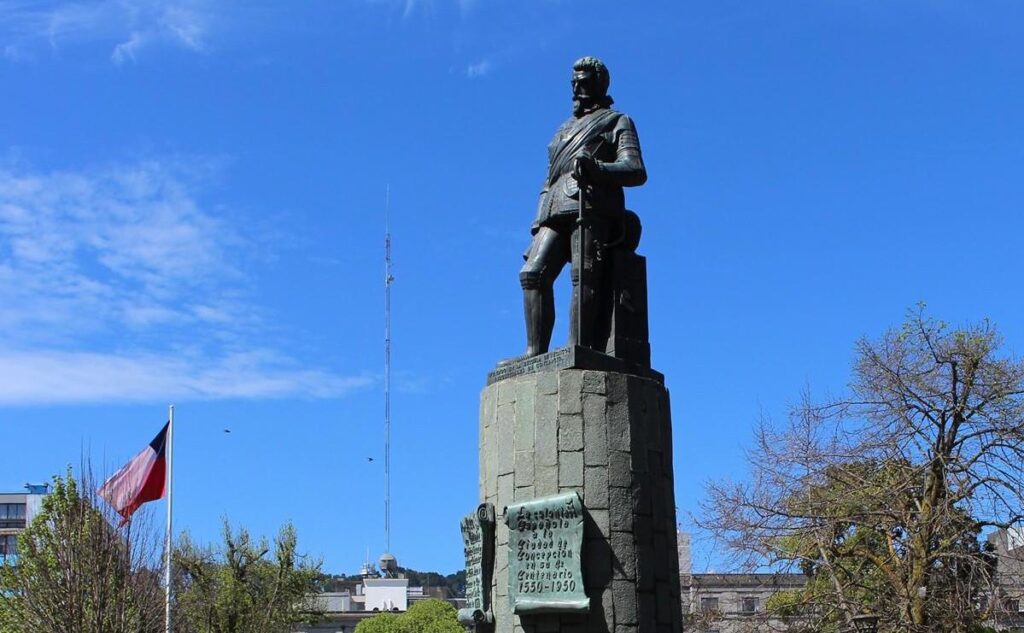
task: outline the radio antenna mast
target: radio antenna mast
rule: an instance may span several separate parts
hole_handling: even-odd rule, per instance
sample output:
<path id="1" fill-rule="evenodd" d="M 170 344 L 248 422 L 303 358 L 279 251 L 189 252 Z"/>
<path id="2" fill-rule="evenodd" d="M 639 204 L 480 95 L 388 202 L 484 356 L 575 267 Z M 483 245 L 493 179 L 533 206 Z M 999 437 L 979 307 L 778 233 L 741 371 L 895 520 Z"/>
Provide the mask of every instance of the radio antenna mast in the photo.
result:
<path id="1" fill-rule="evenodd" d="M 390 553 L 390 507 L 391 503 L 390 484 L 390 447 L 391 421 L 390 398 L 391 360 L 391 285 L 394 280 L 392 273 L 391 246 L 391 240 L 389 219 L 390 205 L 390 185 L 387 184 L 385 206 L 385 327 L 384 350 L 384 416 L 385 438 L 384 468 L 385 490 L 385 515 L 384 519 L 385 537 L 385 551 Z"/>

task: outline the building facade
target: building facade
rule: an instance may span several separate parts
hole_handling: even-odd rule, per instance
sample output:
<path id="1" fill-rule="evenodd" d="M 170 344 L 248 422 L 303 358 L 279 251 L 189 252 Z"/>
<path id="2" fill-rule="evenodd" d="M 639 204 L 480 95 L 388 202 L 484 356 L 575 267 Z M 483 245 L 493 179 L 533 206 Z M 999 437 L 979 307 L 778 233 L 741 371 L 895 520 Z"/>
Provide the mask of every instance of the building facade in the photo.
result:
<path id="1" fill-rule="evenodd" d="M 29 524 L 42 508 L 42 500 L 48 492 L 48 485 L 40 485 L 26 484 L 24 492 L 0 493 L 0 564 L 17 555 L 17 535 Z"/>
<path id="2" fill-rule="evenodd" d="M 785 621 L 767 617 L 766 604 L 773 595 L 781 591 L 798 589 L 804 586 L 807 578 L 801 574 L 778 574 L 708 573 L 681 576 L 682 604 L 684 616 L 684 631 L 707 633 L 752 633 L 756 631 L 776 631 L 785 629 Z"/>
<path id="3" fill-rule="evenodd" d="M 990 625 L 998 630 L 1014 633 L 1024 633 L 1024 528 L 1018 527 L 1007 530 L 999 530 L 989 535 L 988 540 L 996 559 L 996 590 L 991 605 L 991 616 Z"/>
<path id="4" fill-rule="evenodd" d="M 767 616 L 766 605 L 772 595 L 781 591 L 799 589 L 807 580 L 802 574 L 756 574 L 722 573 L 693 574 L 683 573 L 681 580 L 684 631 L 698 633 L 747 633 L 777 631 L 786 631 L 787 622 Z M 995 580 L 993 594 L 987 601 L 990 608 L 987 625 L 998 631 L 1009 633 L 1024 633 L 1024 527 L 995 531 L 987 537 L 995 560 Z M 680 569 L 688 571 L 690 566 L 689 537 L 680 536 Z"/>

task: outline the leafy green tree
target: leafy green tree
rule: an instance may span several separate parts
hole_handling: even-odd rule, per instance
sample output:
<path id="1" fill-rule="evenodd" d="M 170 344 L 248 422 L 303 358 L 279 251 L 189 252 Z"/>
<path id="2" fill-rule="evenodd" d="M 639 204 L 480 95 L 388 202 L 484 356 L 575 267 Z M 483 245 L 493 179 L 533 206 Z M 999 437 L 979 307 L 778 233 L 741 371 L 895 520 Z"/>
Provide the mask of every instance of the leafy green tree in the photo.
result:
<path id="1" fill-rule="evenodd" d="M 384 612 L 361 621 L 356 628 L 355 633 L 400 633 L 399 614 Z"/>
<path id="2" fill-rule="evenodd" d="M 854 617 L 867 611 L 880 616 L 879 630 L 918 633 L 941 631 L 965 633 L 986 619 L 984 598 L 993 592 L 992 558 L 978 540 L 982 530 L 1020 525 L 1024 515 L 1024 363 L 1000 354 L 1000 334 L 988 322 L 954 329 L 928 318 L 918 309 L 905 324 L 875 340 L 860 340 L 848 393 L 819 403 L 807 396 L 792 410 L 788 425 L 777 426 L 763 419 L 750 454 L 750 481 L 711 483 L 702 523 L 726 542 L 744 567 L 800 570 L 809 577 L 806 589 L 779 596 L 767 605 L 780 614 L 798 616 L 799 626 L 822 632 L 850 629 Z"/>
<path id="3" fill-rule="evenodd" d="M 413 603 L 406 612 L 400 614 L 388 613 L 382 613 L 360 622 L 356 629 L 355 633 L 464 633 L 465 628 L 457 622 L 457 613 L 454 607 L 444 601 L 433 599 L 429 599 Z"/>
<path id="4" fill-rule="evenodd" d="M 290 525 L 283 526 L 274 542 L 272 556 L 270 543 L 265 539 L 254 541 L 246 529 L 233 531 L 226 519 L 223 528 L 223 540 L 217 547 L 196 545 L 186 533 L 176 545 L 173 558 L 176 629 L 182 633 L 276 633 L 289 631 L 295 622 L 316 619 L 318 611 L 315 596 L 319 575 L 319 563 L 312 562 L 296 553 L 297 539 L 294 528 Z"/>
<path id="5" fill-rule="evenodd" d="M 411 605 L 407 611 L 399 617 L 404 627 L 402 633 L 462 633 L 465 629 L 457 622 L 457 610 L 450 604 L 440 600 L 430 599 L 417 602 Z"/>
<path id="6" fill-rule="evenodd" d="M 69 467 L 66 477 L 54 477 L 52 491 L 44 500 L 41 511 L 18 537 L 18 557 L 13 562 L 0 566 L 0 630 L 4 633 L 126 633 L 154 632 L 162 629 L 164 613 L 164 593 L 160 583 L 160 541 L 149 525 L 144 511 L 136 514 L 131 523 L 122 528 L 115 527 L 116 518 L 108 507 L 97 499 L 92 478 L 86 467 L 81 481 L 75 480 Z"/>

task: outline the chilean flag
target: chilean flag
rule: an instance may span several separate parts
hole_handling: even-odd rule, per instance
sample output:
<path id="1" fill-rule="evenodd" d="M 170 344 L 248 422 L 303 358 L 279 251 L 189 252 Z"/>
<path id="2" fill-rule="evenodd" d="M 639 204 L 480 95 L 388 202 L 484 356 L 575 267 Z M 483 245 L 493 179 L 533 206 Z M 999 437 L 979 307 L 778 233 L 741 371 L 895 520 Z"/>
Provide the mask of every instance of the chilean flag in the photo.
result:
<path id="1" fill-rule="evenodd" d="M 150 444 L 107 480 L 98 490 L 98 494 L 112 506 L 123 518 L 122 525 L 126 524 L 132 515 L 142 504 L 163 498 L 166 492 L 166 479 L 167 466 L 166 457 L 167 439 L 170 422 L 168 422 Z"/>

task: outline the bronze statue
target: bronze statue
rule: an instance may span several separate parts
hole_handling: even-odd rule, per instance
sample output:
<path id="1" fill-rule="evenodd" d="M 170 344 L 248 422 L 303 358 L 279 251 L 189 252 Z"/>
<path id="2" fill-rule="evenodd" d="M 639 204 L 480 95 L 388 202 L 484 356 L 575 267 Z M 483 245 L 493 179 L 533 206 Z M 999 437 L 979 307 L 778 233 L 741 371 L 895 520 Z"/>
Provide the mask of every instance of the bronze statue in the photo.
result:
<path id="1" fill-rule="evenodd" d="M 629 117 L 610 108 L 613 101 L 607 92 L 611 78 L 605 65 L 595 57 L 584 57 L 574 62 L 572 78 L 573 115 L 560 126 L 548 147 L 549 169 L 540 194 L 537 216 L 531 228 L 533 236 L 519 276 L 523 290 L 527 340 L 526 353 L 518 359 L 536 356 L 548 352 L 555 319 L 553 284 L 566 263 L 571 262 L 572 296 L 568 345 L 585 347 L 607 352 L 608 320 L 614 302 L 603 300 L 610 291 L 608 274 L 609 250 L 626 241 L 635 249 L 640 229 L 636 215 L 626 211 L 623 187 L 643 185 L 647 177 L 636 130 Z M 629 301 L 628 292 L 614 301 Z M 642 317 L 646 331 L 646 311 Z"/>

